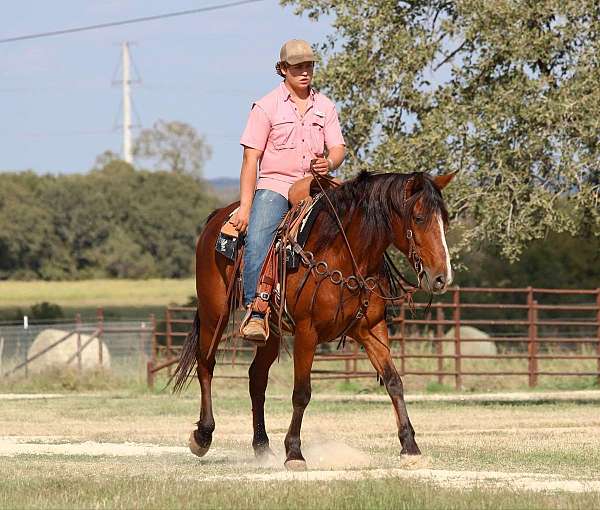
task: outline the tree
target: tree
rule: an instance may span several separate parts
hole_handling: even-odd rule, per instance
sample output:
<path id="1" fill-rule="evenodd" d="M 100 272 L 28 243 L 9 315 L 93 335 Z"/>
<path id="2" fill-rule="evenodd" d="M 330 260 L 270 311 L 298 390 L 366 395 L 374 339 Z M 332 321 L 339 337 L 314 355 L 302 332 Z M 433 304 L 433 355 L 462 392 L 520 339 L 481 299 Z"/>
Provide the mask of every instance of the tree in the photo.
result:
<path id="1" fill-rule="evenodd" d="M 425 170 L 442 173 L 460 170 L 459 176 L 446 193 L 451 215 L 462 223 L 455 249 L 472 250 L 483 242 L 499 246 L 503 256 L 515 261 L 530 241 L 543 238 L 551 232 L 600 236 L 600 185 L 599 181 L 600 79 L 600 4 L 594 0 L 452 0 L 351 0 L 282 0 L 282 4 L 295 4 L 298 12 L 317 20 L 322 15 L 332 16 L 335 31 L 320 47 L 326 63 L 318 72 L 316 83 L 339 103 L 343 128 L 350 154 L 344 170 L 351 175 L 361 169 L 406 172 Z"/>
<path id="2" fill-rule="evenodd" d="M 94 165 L 92 170 L 99 170 L 103 168 L 109 164 L 116 161 L 120 161 L 121 157 L 113 151 L 109 150 L 105 150 L 104 152 L 96 157 Z"/>
<path id="3" fill-rule="evenodd" d="M 149 160 L 154 170 L 161 170 L 181 174 L 187 174 L 197 178 L 201 178 L 204 162 L 211 157 L 211 148 L 192 126 L 178 121 L 168 122 L 158 120 L 151 129 L 142 130 L 134 144 L 134 155 L 139 158 Z"/>
<path id="4" fill-rule="evenodd" d="M 196 237 L 206 217 L 217 204 L 217 198 L 209 194 L 204 184 L 191 176 L 164 172 L 137 171 L 124 161 L 113 161 L 100 170 L 94 170 L 85 175 L 40 176 L 30 172 L 0 174 L 0 279 L 19 279 L 38 278 L 49 280 L 107 277 L 143 278 L 156 276 L 165 277 L 188 276 L 193 270 L 194 248 Z"/>

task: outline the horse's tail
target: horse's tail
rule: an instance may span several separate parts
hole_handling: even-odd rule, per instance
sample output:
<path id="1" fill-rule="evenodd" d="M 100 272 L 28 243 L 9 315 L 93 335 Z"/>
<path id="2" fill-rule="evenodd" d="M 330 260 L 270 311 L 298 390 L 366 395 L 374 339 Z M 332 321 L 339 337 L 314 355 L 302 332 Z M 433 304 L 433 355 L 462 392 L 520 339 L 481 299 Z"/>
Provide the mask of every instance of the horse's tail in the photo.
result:
<path id="1" fill-rule="evenodd" d="M 182 348 L 182 353 L 175 371 L 168 384 L 175 380 L 173 391 L 175 393 L 179 393 L 190 383 L 189 378 L 195 367 L 197 362 L 197 355 L 199 351 L 199 343 L 200 321 L 197 309 L 195 316 L 192 329 L 187 336 Z"/>

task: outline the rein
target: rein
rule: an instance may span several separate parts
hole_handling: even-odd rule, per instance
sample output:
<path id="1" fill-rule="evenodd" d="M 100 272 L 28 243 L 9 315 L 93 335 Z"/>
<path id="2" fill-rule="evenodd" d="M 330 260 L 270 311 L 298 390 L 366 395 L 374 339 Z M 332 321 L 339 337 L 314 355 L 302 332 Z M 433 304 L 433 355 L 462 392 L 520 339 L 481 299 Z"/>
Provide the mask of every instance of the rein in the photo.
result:
<path id="1" fill-rule="evenodd" d="M 296 292 L 296 301 L 311 271 L 321 277 L 313 293 L 311 304 L 312 308 L 320 284 L 327 278 L 335 285 L 340 285 L 340 299 L 334 320 L 335 321 L 343 307 L 343 300 L 342 295 L 344 286 L 351 292 L 360 291 L 359 305 L 352 320 L 339 336 L 341 337 L 340 343 L 344 341 L 346 334 L 356 322 L 365 316 L 370 302 L 369 298 L 371 293 L 385 301 L 396 301 L 407 297 L 407 301 L 412 305 L 412 296 L 420 287 L 423 270 L 422 261 L 414 240 L 414 234 L 411 229 L 407 229 L 406 235 L 409 245 L 409 252 L 408 257 L 417 276 L 417 284 L 412 284 L 394 264 L 388 254 L 384 253 L 384 263 L 388 272 L 388 279 L 393 288 L 397 281 L 402 292 L 396 295 L 384 295 L 377 292 L 378 279 L 370 276 L 366 278 L 362 275 L 338 214 L 320 180 L 332 182 L 330 177 L 317 174 L 311 166 L 310 170 L 322 193 L 325 197 L 339 228 L 351 258 L 354 274 L 344 278 L 340 270 L 330 271 L 325 261 L 314 262 L 314 254 L 301 248 L 298 243 L 294 244 L 293 249 L 301 258 L 303 264 L 309 269 L 306 273 Z M 362 296 L 364 292 L 368 293 L 367 297 Z M 408 286 L 406 289 L 402 282 Z"/>

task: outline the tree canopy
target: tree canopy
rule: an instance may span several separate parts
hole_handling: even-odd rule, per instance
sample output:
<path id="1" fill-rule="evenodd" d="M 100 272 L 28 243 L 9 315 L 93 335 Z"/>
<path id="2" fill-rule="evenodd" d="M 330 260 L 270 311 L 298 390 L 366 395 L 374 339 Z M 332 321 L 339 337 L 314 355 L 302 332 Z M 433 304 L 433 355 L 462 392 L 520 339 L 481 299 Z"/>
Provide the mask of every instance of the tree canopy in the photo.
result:
<path id="1" fill-rule="evenodd" d="M 325 63 L 317 69 L 316 84 L 340 104 L 340 116 L 350 155 L 344 169 L 350 175 L 362 169 L 403 172 L 426 171 L 442 173 L 459 171 L 458 177 L 445 193 L 452 216 L 461 222 L 454 249 L 465 252 L 487 242 L 497 246 L 504 257 L 515 261 L 530 241 L 561 232 L 590 237 L 600 235 L 600 164 L 599 151 L 600 115 L 600 4 L 594 0 L 413 0 L 281 0 L 316 20 L 323 15 L 331 16 L 334 32 L 319 48 Z"/>
<path id="2" fill-rule="evenodd" d="M 40 176 L 30 172 L 0 174 L 0 278 L 39 278 L 48 280 L 102 277 L 179 277 L 193 274 L 195 239 L 207 215 L 217 206 L 217 199 L 206 191 L 205 186 L 191 176 L 166 172 L 135 171 L 131 166 L 121 161 L 113 161 L 102 168 L 83 175 Z"/>
<path id="3" fill-rule="evenodd" d="M 176 121 L 167 122 L 159 119 L 151 128 L 142 130 L 134 142 L 134 154 L 138 159 L 145 160 L 150 163 L 150 167 L 155 170 L 169 171 L 173 173 L 186 174 L 201 179 L 204 162 L 210 158 L 212 152 L 210 147 L 206 142 L 203 137 L 199 135 L 193 127 L 185 123 Z"/>

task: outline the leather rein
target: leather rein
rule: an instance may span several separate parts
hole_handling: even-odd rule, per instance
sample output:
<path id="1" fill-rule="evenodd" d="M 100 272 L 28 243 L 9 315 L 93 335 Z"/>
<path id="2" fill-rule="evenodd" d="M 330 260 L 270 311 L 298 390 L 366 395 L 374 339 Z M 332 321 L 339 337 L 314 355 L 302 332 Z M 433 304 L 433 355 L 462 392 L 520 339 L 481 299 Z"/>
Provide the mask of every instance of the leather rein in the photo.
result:
<path id="1" fill-rule="evenodd" d="M 409 246 L 408 258 L 411 263 L 417 277 L 417 283 L 413 284 L 404 277 L 400 270 L 396 267 L 387 253 L 383 257 L 391 284 L 396 276 L 401 292 L 396 295 L 387 295 L 377 292 L 377 287 L 381 288 L 377 277 L 369 276 L 365 277 L 360 270 L 341 221 L 338 214 L 320 180 L 332 182 L 330 177 L 317 174 L 311 166 L 311 172 L 328 204 L 334 216 L 352 262 L 353 274 L 345 278 L 340 270 L 330 270 L 326 261 L 319 261 L 315 262 L 313 253 L 302 248 L 297 242 L 293 243 L 293 250 L 300 258 L 302 263 L 308 270 L 296 291 L 296 301 L 310 273 L 314 273 L 318 281 L 311 300 L 311 310 L 315 302 L 316 294 L 321 283 L 327 278 L 332 284 L 340 286 L 340 298 L 334 320 L 336 320 L 343 307 L 343 288 L 347 289 L 352 293 L 359 292 L 359 304 L 354 314 L 353 319 L 338 336 L 344 341 L 347 332 L 353 327 L 356 322 L 366 316 L 372 294 L 385 301 L 395 301 L 406 298 L 411 304 L 413 294 L 420 288 L 423 271 L 422 259 L 418 251 L 414 238 L 414 234 L 411 229 L 407 229 L 406 236 Z"/>
<path id="2" fill-rule="evenodd" d="M 360 270 L 341 221 L 321 181 L 327 182 L 329 186 L 339 186 L 331 177 L 317 174 L 311 166 L 312 175 L 334 216 L 351 258 L 354 273 L 346 278 L 340 270 L 330 270 L 326 261 L 316 261 L 313 253 L 302 248 L 297 241 L 290 240 L 290 224 L 297 223 L 297 218 L 291 219 L 287 226 L 280 230 L 281 237 L 279 247 L 281 267 L 281 287 L 279 293 L 279 302 L 275 301 L 278 318 L 278 328 L 281 335 L 287 279 L 286 247 L 289 243 L 307 270 L 295 294 L 296 301 L 311 273 L 318 281 L 311 298 L 311 311 L 314 305 L 320 284 L 327 279 L 333 284 L 339 286 L 340 296 L 334 322 L 343 311 L 343 291 L 345 287 L 352 294 L 359 293 L 359 303 L 351 321 L 338 336 L 340 340 L 338 347 L 345 341 L 346 334 L 360 319 L 365 318 L 372 294 L 385 301 L 391 302 L 406 298 L 409 304 L 412 305 L 412 296 L 420 288 L 423 271 L 422 260 L 417 249 L 412 229 L 407 229 L 406 235 L 409 245 L 408 257 L 417 276 L 417 284 L 410 282 L 395 265 L 388 254 L 384 253 L 384 262 L 390 284 L 393 288 L 398 283 L 401 292 L 396 295 L 385 295 L 376 291 L 377 287 L 381 288 L 378 277 L 369 276 L 365 277 Z M 231 298 L 237 273 L 241 263 L 241 252 L 234 265 L 231 278 L 226 292 L 227 300 L 232 307 L 233 302 Z M 207 359 L 211 356 L 217 344 L 217 340 L 226 311 L 225 309 L 220 316 L 207 353 Z M 389 346 L 377 338 L 388 350 Z M 266 301 L 272 296 L 267 296 Z"/>

